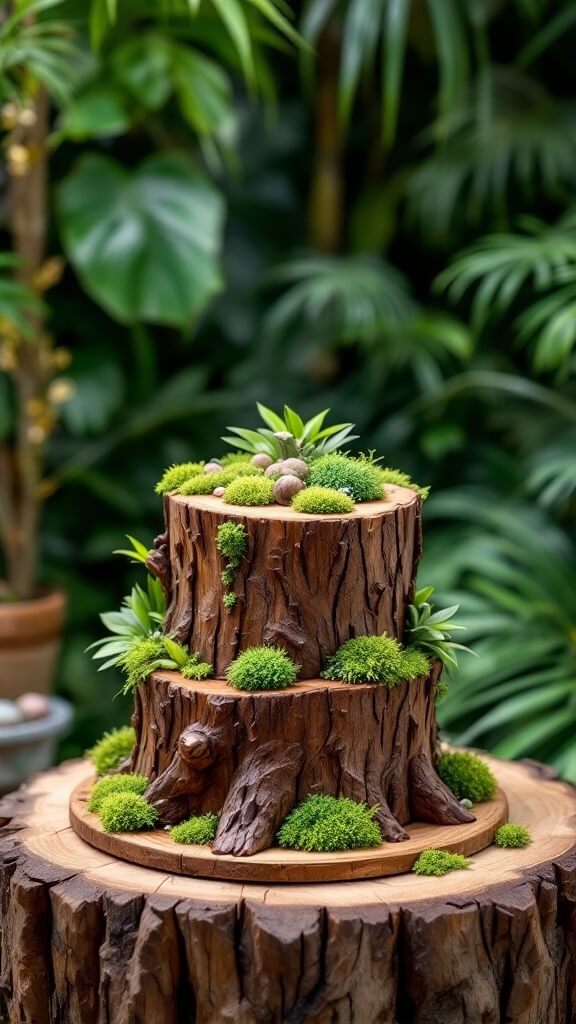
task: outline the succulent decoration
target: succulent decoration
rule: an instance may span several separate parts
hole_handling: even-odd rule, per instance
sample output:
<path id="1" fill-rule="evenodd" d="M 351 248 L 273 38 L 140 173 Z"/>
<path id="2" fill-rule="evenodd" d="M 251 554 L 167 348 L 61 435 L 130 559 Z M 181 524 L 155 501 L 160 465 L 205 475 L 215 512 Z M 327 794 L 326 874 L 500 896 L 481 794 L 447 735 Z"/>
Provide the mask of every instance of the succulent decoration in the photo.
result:
<path id="1" fill-rule="evenodd" d="M 388 485 L 412 488 L 424 499 L 429 491 L 414 483 L 408 475 L 396 469 L 381 466 L 372 454 L 353 455 L 342 449 L 357 439 L 352 422 L 325 426 L 330 409 L 325 409 L 307 421 L 287 405 L 281 415 L 257 402 L 257 409 L 265 426 L 255 429 L 230 426 L 228 435 L 221 439 L 237 450 L 233 453 L 206 461 L 188 462 L 168 467 L 155 487 L 158 494 L 211 495 L 221 498 L 227 504 L 239 506 L 261 506 L 275 504 L 290 506 L 296 511 L 307 515 L 350 514 L 356 503 L 383 500 Z M 228 596 L 227 607 L 234 607 L 233 598 Z"/>
<path id="2" fill-rule="evenodd" d="M 435 611 L 429 600 L 434 591 L 433 586 L 416 590 L 413 603 L 409 606 L 406 628 L 406 637 L 407 641 L 428 653 L 432 658 L 440 660 L 445 668 L 458 666 L 456 651 L 463 651 L 473 654 L 471 649 L 452 640 L 452 633 L 459 631 L 463 631 L 467 628 L 452 621 L 459 610 L 459 604 Z"/>

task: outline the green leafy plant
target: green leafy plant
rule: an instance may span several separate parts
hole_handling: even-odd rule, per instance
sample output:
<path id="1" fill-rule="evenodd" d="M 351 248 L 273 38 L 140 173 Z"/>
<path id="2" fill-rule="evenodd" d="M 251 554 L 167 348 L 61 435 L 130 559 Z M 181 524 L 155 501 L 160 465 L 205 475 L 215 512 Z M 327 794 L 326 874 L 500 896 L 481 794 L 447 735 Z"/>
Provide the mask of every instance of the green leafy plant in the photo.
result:
<path id="1" fill-rule="evenodd" d="M 377 466 L 368 458 L 352 458 L 343 454 L 330 454 L 317 459 L 313 464 L 307 481 L 310 486 L 318 486 L 344 492 L 355 502 L 363 502 L 379 500 L 383 499 L 383 487 L 382 478 Z"/>
<path id="2" fill-rule="evenodd" d="M 291 811 L 280 828 L 277 838 L 279 845 L 284 848 L 315 852 L 345 850 L 378 846 L 382 843 L 382 835 L 375 819 L 378 809 L 348 798 L 316 794 L 309 796 Z"/>
<path id="3" fill-rule="evenodd" d="M 113 794 L 121 792 L 130 792 L 142 796 L 148 787 L 148 779 L 142 775 L 126 773 L 106 776 L 98 781 L 92 788 L 87 806 L 88 812 L 99 813 L 106 798 Z"/>
<path id="4" fill-rule="evenodd" d="M 231 686 L 240 690 L 273 690 L 287 688 L 295 683 L 297 675 L 297 667 L 282 648 L 275 646 L 250 647 L 240 654 L 229 666 L 227 672 L 227 679 Z"/>
<path id="5" fill-rule="evenodd" d="M 133 564 L 146 564 L 150 553 L 149 548 L 136 538 L 127 534 L 126 536 L 131 545 L 129 549 L 115 549 L 113 554 L 122 555 L 129 559 Z"/>
<path id="6" fill-rule="evenodd" d="M 391 687 L 402 681 L 425 675 L 429 673 L 429 663 L 424 653 L 411 648 L 403 649 L 399 641 L 385 634 L 381 636 L 364 636 L 352 638 L 344 643 L 328 660 L 326 667 L 321 674 L 323 678 L 351 683 L 376 682 Z"/>
<path id="7" fill-rule="evenodd" d="M 269 455 L 274 462 L 287 457 L 300 457 L 307 460 L 338 450 L 343 445 L 357 438 L 352 433 L 355 424 L 347 423 L 324 427 L 324 421 L 330 410 L 323 410 L 305 423 L 302 417 L 288 406 L 284 406 L 283 415 L 281 416 L 257 402 L 257 408 L 267 427 L 254 430 L 235 427 L 227 427 L 232 436 L 222 437 L 224 441 L 242 451 L 254 454 L 263 453 Z"/>
<path id="8" fill-rule="evenodd" d="M 273 500 L 274 482 L 268 478 L 253 476 L 237 478 L 227 485 L 222 500 L 227 504 L 245 506 L 269 505 Z"/>
<path id="9" fill-rule="evenodd" d="M 417 859 L 412 869 L 415 874 L 441 877 L 451 871 L 465 869 L 469 868 L 471 863 L 469 859 L 460 854 L 437 849 L 427 849 L 422 852 Z"/>
<path id="10" fill-rule="evenodd" d="M 105 733 L 99 741 L 88 751 L 88 755 L 98 775 L 105 775 L 109 772 L 113 771 L 125 760 L 131 755 L 136 739 L 134 729 L 130 726 L 124 726 Z"/>
<path id="11" fill-rule="evenodd" d="M 119 611 L 115 612 L 102 613 L 99 618 L 111 635 L 94 642 L 88 649 L 95 652 L 92 656 L 94 660 L 104 662 L 99 667 L 99 672 L 114 666 L 122 666 L 122 660 L 135 643 L 147 638 L 160 638 L 159 628 L 163 620 L 166 607 L 165 594 L 159 581 L 152 576 L 148 576 L 145 589 L 136 584 L 125 598 Z"/>
<path id="12" fill-rule="evenodd" d="M 201 462 L 187 462 L 173 465 L 164 471 L 162 476 L 155 486 L 155 492 L 162 495 L 173 491 L 177 491 L 181 485 L 191 478 L 203 473 L 204 464 Z"/>
<path id="13" fill-rule="evenodd" d="M 345 493 L 328 488 L 315 486 L 304 488 L 292 498 L 291 505 L 297 512 L 314 515 L 347 514 L 353 511 L 354 503 L 351 497 Z"/>
<path id="14" fill-rule="evenodd" d="M 465 752 L 443 752 L 437 763 L 436 768 L 438 775 L 459 800 L 466 799 L 476 803 L 491 799 L 495 796 L 497 788 L 497 781 L 492 771 L 487 764 L 475 755 Z"/>
<path id="15" fill-rule="evenodd" d="M 155 671 L 162 669 L 180 671 L 186 678 L 193 679 L 209 678 L 212 673 L 212 665 L 201 662 L 197 654 L 192 655 L 181 645 L 168 636 L 158 634 L 153 636 L 147 636 L 132 643 L 116 662 L 122 670 L 125 676 L 124 693 L 130 693 L 139 683 L 147 678 Z"/>
<path id="16" fill-rule="evenodd" d="M 499 847 L 504 848 L 521 848 L 531 844 L 531 838 L 528 828 L 518 824 L 507 823 L 498 828 L 494 837 L 494 844 Z"/>
<path id="17" fill-rule="evenodd" d="M 157 810 L 146 801 L 144 797 L 133 792 L 118 792 L 107 796 L 103 801 L 99 810 L 102 826 L 106 832 L 126 832 L 147 830 L 152 828 L 156 825 L 158 817 Z"/>
<path id="18" fill-rule="evenodd" d="M 405 636 L 408 642 L 426 652 L 433 658 L 440 660 L 445 667 L 459 667 L 455 652 L 459 650 L 473 653 L 469 648 L 452 640 L 452 632 L 465 631 L 466 627 L 452 621 L 459 610 L 459 604 L 435 611 L 429 600 L 434 591 L 433 586 L 416 590 L 413 603 L 408 607 Z"/>
<path id="19" fill-rule="evenodd" d="M 215 837 L 218 825 L 218 815 L 211 813 L 207 813 L 202 815 L 193 816 L 170 829 L 170 837 L 177 843 L 183 844 L 204 845 L 210 845 Z"/>

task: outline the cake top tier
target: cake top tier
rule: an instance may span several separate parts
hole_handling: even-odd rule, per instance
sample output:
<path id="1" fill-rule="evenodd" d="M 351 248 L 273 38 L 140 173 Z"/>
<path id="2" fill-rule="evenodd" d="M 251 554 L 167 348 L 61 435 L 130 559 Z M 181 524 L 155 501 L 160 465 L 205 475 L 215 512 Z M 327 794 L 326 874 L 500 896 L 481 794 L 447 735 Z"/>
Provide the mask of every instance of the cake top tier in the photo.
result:
<path id="1" fill-rule="evenodd" d="M 319 514 L 300 512 L 290 506 L 281 506 L 275 503 L 267 505 L 251 506 L 234 505 L 224 502 L 222 498 L 211 495 L 188 495 L 172 494 L 169 499 L 182 505 L 224 515 L 229 518 L 236 516 L 258 520 L 278 520 L 319 523 Z M 344 514 L 346 519 L 373 518 L 392 512 L 400 507 L 410 505 L 419 499 L 414 489 L 387 483 L 384 489 L 384 498 L 380 500 L 355 504 L 349 513 Z M 326 522 L 343 519 L 342 513 L 334 513 L 321 515 L 321 521 Z"/>

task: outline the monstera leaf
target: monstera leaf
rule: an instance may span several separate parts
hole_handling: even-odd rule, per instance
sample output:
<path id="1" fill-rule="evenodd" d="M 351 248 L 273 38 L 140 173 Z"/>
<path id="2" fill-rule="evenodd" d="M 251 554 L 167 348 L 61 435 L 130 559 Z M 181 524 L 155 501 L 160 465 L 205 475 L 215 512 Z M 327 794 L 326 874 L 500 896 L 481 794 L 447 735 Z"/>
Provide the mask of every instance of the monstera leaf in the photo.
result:
<path id="1" fill-rule="evenodd" d="M 179 155 L 165 154 L 154 155 L 132 170 L 127 170 L 110 158 L 99 154 L 86 154 L 59 189 L 57 200 L 62 239 L 68 256 L 88 294 L 111 315 L 122 322 L 146 321 L 183 327 L 200 313 L 221 287 L 220 257 L 224 207 L 220 193 L 189 161 Z"/>

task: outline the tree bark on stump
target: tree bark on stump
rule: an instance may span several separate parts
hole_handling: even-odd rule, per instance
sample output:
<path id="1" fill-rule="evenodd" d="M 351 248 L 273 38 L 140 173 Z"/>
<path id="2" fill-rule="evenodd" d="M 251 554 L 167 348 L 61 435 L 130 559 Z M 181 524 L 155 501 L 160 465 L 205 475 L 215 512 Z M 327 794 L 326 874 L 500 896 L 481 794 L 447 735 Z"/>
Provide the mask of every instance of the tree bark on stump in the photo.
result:
<path id="1" fill-rule="evenodd" d="M 386 841 L 400 841 L 408 837 L 403 826 L 415 818 L 448 825 L 473 821 L 475 817 L 462 807 L 434 772 L 436 740 L 434 692 L 441 665 L 436 664 L 428 678 L 401 683 L 392 688 L 376 685 L 347 685 L 319 680 L 300 683 L 285 691 L 248 693 L 235 691 L 217 681 L 192 682 L 173 672 L 157 672 L 137 689 L 134 722 L 137 738 L 131 768 L 152 780 L 146 795 L 158 810 L 162 824 L 173 824 L 195 813 L 218 812 L 220 819 L 213 852 L 249 855 L 272 845 L 277 829 L 292 806 L 312 793 L 347 797 L 379 807 L 378 820 Z"/>
<path id="2" fill-rule="evenodd" d="M 164 505 L 166 532 L 158 538 L 147 565 L 161 580 L 169 599 L 164 629 L 214 667 L 215 677 L 223 677 L 230 662 L 246 647 L 268 643 L 281 645 L 300 668 L 301 679 L 317 678 L 327 658 L 351 636 L 386 633 L 402 638 L 405 608 L 412 596 L 416 569 L 421 553 L 420 497 L 409 489 L 390 486 L 388 500 L 358 505 L 350 516 L 306 516 L 278 506 L 247 508 L 227 505 L 215 497 L 168 495 Z M 227 520 L 244 525 L 247 536 L 247 551 L 231 588 L 237 594 L 237 605 L 230 611 L 223 606 L 224 587 L 219 576 L 225 565 L 216 545 L 218 527 Z"/>
<path id="3" fill-rule="evenodd" d="M 91 772 L 88 763 L 70 762 L 41 776 L 0 804 L 0 1014 L 13 1024 L 393 1024 L 572 1024 L 576 1011 L 576 792 L 535 767 L 492 761 L 491 765 L 509 796 L 515 818 L 529 827 L 534 841 L 526 850 L 488 850 L 474 858 L 474 869 L 439 878 L 409 876 L 340 884 L 289 887 L 249 886 L 173 876 L 121 862 L 85 845 L 67 824 L 69 793 Z"/>

